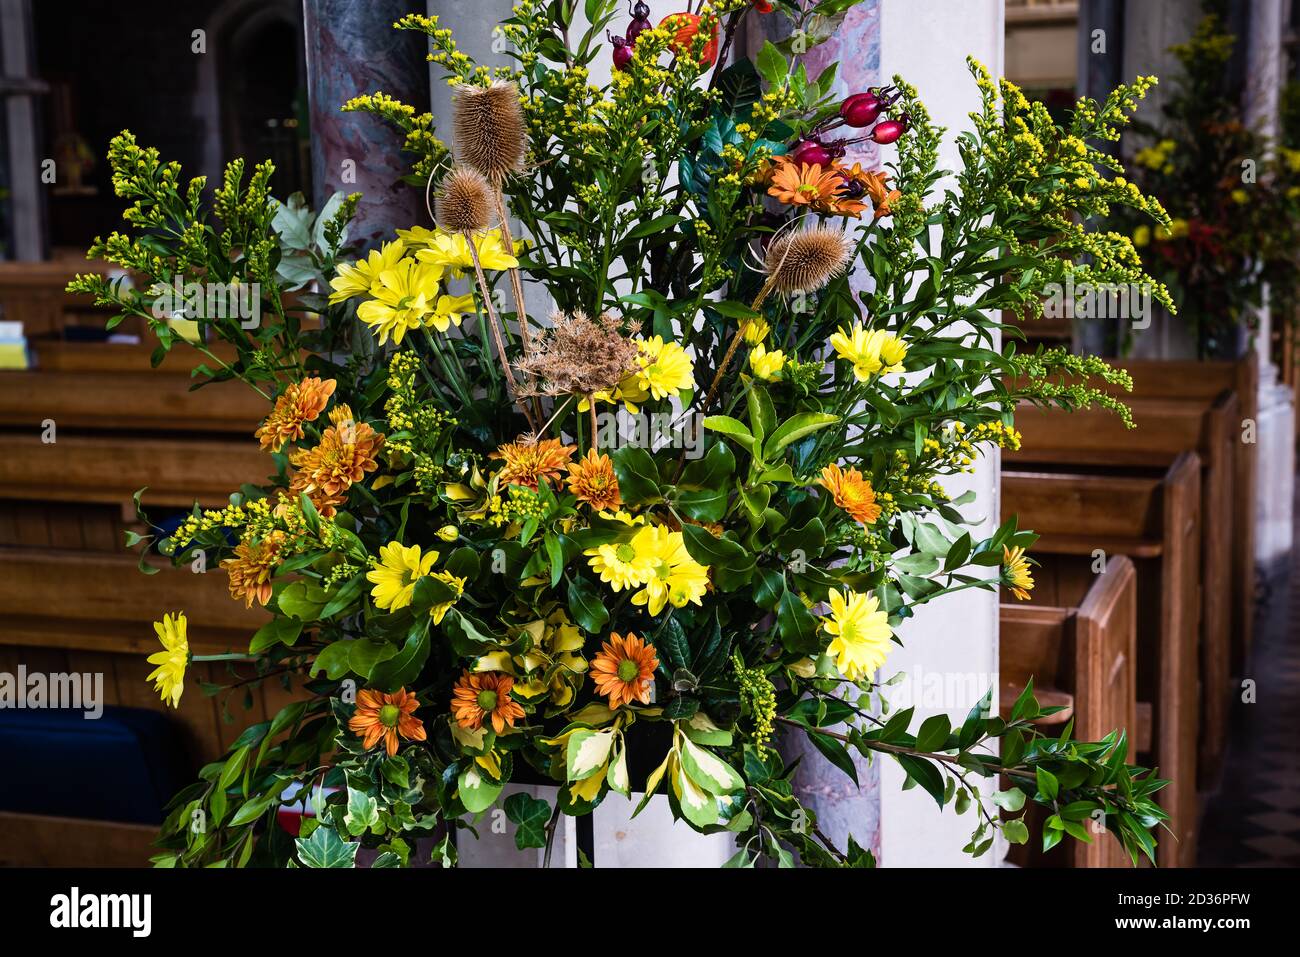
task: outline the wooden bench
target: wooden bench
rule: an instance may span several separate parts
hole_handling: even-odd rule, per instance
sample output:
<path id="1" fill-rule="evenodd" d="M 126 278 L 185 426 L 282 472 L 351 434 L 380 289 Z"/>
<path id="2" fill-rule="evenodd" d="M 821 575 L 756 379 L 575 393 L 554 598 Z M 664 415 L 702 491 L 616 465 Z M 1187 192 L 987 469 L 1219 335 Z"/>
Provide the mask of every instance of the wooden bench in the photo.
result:
<path id="1" fill-rule="evenodd" d="M 1258 424 L 1259 369 L 1257 355 L 1252 350 L 1247 356 L 1234 362 L 1214 361 L 1130 360 L 1118 364 L 1133 376 L 1134 390 L 1131 396 L 1137 399 L 1174 399 L 1213 402 L 1234 391 L 1238 400 L 1240 421 L 1232 424 L 1235 471 L 1233 491 L 1234 515 L 1232 543 L 1232 602 L 1233 614 L 1231 675 L 1242 675 L 1253 633 L 1256 583 L 1254 540 L 1258 445 L 1243 438 L 1246 421 Z M 1116 392 L 1124 399 L 1128 394 Z"/>
<path id="2" fill-rule="evenodd" d="M 0 426 L 26 427 L 38 432 L 44 419 L 53 419 L 60 428 L 108 429 L 118 431 L 230 433 L 252 443 L 252 433 L 269 410 L 269 404 L 241 382 L 216 383 L 193 391 L 188 365 L 173 361 L 151 371 L 148 347 L 79 343 L 50 342 L 33 344 L 37 367 L 27 371 L 0 371 Z"/>
<path id="3" fill-rule="evenodd" d="M 1094 578 L 1077 600 L 1053 605 L 1038 602 L 1001 605 L 999 651 L 1002 716 L 1008 718 L 1014 702 L 1032 678 L 1040 706 L 1061 706 L 1063 710 L 1042 720 L 1044 725 L 1061 725 L 1073 718 L 1076 736 L 1085 740 L 1099 740 L 1117 729 L 1128 733 L 1130 762 L 1137 751 L 1136 672 L 1137 591 L 1134 564 L 1122 555 L 1109 559 L 1105 573 Z M 1091 845 L 1069 840 L 1045 855 L 1034 845 L 1016 846 L 1012 859 L 1022 866 L 1124 867 L 1131 864 L 1121 844 L 1109 834 L 1095 834 Z"/>
<path id="4" fill-rule="evenodd" d="M 1081 472 L 1005 471 L 1002 476 L 1002 515 L 1017 515 L 1020 526 L 1041 534 L 1031 553 L 1042 562 L 1045 556 L 1058 556 L 1035 571 L 1035 600 L 1044 604 L 1069 608 L 1088 588 L 1101 558 L 1108 569 L 1117 557 L 1129 556 L 1137 570 L 1137 729 L 1134 735 L 1144 765 L 1158 767 L 1160 776 L 1172 781 L 1157 797 L 1171 816 L 1172 837 L 1167 834 L 1157 850 L 1160 866 L 1194 865 L 1198 806 L 1196 781 L 1199 698 L 1197 663 L 1200 490 L 1200 463 L 1195 453 L 1182 453 L 1164 473 L 1116 475 Z M 1148 732 L 1143 705 L 1149 706 L 1151 718 Z"/>
<path id="5" fill-rule="evenodd" d="M 1236 456 L 1234 444 L 1239 436 L 1241 414 L 1235 393 L 1227 392 L 1210 401 L 1165 399 L 1138 399 L 1130 401 L 1138 427 L 1130 432 L 1114 414 L 1100 408 L 1072 413 L 1021 406 L 1015 421 L 1023 436 L 1022 451 L 1009 454 L 1004 460 L 1011 468 L 1026 468 L 1031 463 L 1058 466 L 1130 466 L 1167 467 L 1184 451 L 1196 450 L 1202 464 L 1201 499 L 1200 643 L 1201 707 L 1200 769 L 1202 787 L 1210 788 L 1220 771 L 1227 738 L 1234 620 L 1232 593 L 1236 508 Z"/>

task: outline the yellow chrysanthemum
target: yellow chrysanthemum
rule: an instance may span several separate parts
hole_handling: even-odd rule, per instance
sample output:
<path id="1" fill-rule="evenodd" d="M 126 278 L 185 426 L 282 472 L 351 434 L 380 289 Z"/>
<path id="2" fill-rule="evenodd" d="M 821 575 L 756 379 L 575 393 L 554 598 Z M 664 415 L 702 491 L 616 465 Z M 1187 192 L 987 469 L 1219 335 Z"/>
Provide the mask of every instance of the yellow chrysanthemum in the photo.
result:
<path id="1" fill-rule="evenodd" d="M 1025 551 L 1023 547 L 1008 548 L 1004 545 L 1003 581 L 1018 600 L 1028 600 L 1034 586 L 1034 582 L 1029 569 L 1029 563 L 1025 556 Z"/>
<path id="2" fill-rule="evenodd" d="M 770 325 L 766 320 L 760 319 L 755 319 L 746 323 L 743 332 L 744 341 L 751 346 L 755 346 L 765 341 L 770 332 Z"/>
<path id="3" fill-rule="evenodd" d="M 435 550 L 423 555 L 419 545 L 404 546 L 399 542 L 394 541 L 380 548 L 380 565 L 367 573 L 367 580 L 375 586 L 370 594 L 378 607 L 391 612 L 409 606 L 412 602 L 415 585 L 421 577 L 429 574 L 439 555 Z"/>
<path id="4" fill-rule="evenodd" d="M 446 232 L 440 229 L 433 232 L 426 230 L 411 239 L 423 243 L 425 247 L 417 250 L 416 257 L 420 262 L 449 270 L 457 279 L 473 269 L 473 260 L 467 238 L 462 234 Z M 504 249 L 499 233 L 492 231 L 476 236 L 474 242 L 482 267 L 486 270 L 499 271 L 518 267 L 518 259 Z M 516 242 L 516 251 L 520 250 L 521 244 Z"/>
<path id="5" fill-rule="evenodd" d="M 433 605 L 429 611 L 434 625 L 438 625 L 463 593 L 466 582 L 466 578 L 456 576 L 448 572 L 444 571 L 433 574 L 433 577 L 447 584 L 455 594 L 455 598 Z M 437 558 L 437 552 L 433 556 Z"/>
<path id="6" fill-rule="evenodd" d="M 650 339 L 637 341 L 639 353 L 637 360 L 639 372 L 635 373 L 638 385 L 656 399 L 661 399 L 694 386 L 693 364 L 685 350 L 675 342 L 664 342 L 660 335 Z"/>
<path id="7" fill-rule="evenodd" d="M 439 296 L 435 308 L 428 321 L 440 332 L 447 332 L 451 325 L 460 326 L 465 315 L 475 311 L 475 300 L 472 294 L 466 294 L 454 296 L 445 294 Z"/>
<path id="8" fill-rule="evenodd" d="M 614 592 L 638 587 L 644 584 L 652 573 L 650 556 L 639 554 L 631 542 L 608 543 L 583 551 L 589 559 L 589 567 L 600 575 L 601 580 L 609 585 Z"/>
<path id="9" fill-rule="evenodd" d="M 779 350 L 768 351 L 764 345 L 760 344 L 751 349 L 749 362 L 751 369 L 758 378 L 767 381 L 773 381 L 779 379 L 786 362 L 786 357 L 783 351 Z"/>
<path id="10" fill-rule="evenodd" d="M 155 691 L 159 693 L 162 701 L 170 703 L 173 708 L 177 707 L 182 696 L 185 673 L 189 662 L 189 651 L 187 635 L 187 620 L 183 612 L 164 615 L 163 620 L 152 625 L 164 650 L 151 654 L 146 661 L 157 666 L 145 679 L 155 682 Z"/>
<path id="11" fill-rule="evenodd" d="M 407 332 L 421 326 L 436 307 L 440 280 L 444 271 L 442 267 L 419 262 L 411 259 L 403 259 L 396 266 L 381 273 L 378 281 L 370 291 L 374 298 L 361 304 L 357 311 L 358 319 L 375 328 L 381 346 L 391 337 L 395 344 L 401 343 Z"/>
<path id="12" fill-rule="evenodd" d="M 700 605 L 708 585 L 708 568 L 692 559 L 684 544 L 684 536 L 661 526 L 647 526 L 638 531 L 630 544 L 637 557 L 645 561 L 649 569 L 643 588 L 632 597 L 633 604 L 646 606 L 652 617 L 660 614 L 669 602 L 675 607 L 682 607 L 689 603 Z"/>
<path id="13" fill-rule="evenodd" d="M 850 590 L 841 591 L 835 590 L 830 593 L 831 616 L 822 619 L 824 630 L 834 637 L 826 650 L 836 658 L 836 666 L 843 675 L 853 681 L 860 681 L 875 673 L 883 664 L 890 650 L 892 633 L 888 624 L 888 616 L 879 606 L 879 600 L 874 596 L 860 594 Z"/>
<path id="14" fill-rule="evenodd" d="M 851 330 L 842 327 L 830 337 L 830 344 L 840 358 L 853 364 L 855 377 L 860 381 L 865 381 L 874 375 L 901 372 L 908 349 L 906 342 L 892 333 L 882 330 L 866 330 L 861 323 L 855 322 Z"/>
<path id="15" fill-rule="evenodd" d="M 369 294 L 384 272 L 394 268 L 404 255 L 404 247 L 401 241 L 384 243 L 380 250 L 372 250 L 365 259 L 352 264 L 338 264 L 337 273 L 330 283 L 333 290 L 329 298 L 331 305 L 357 296 Z"/>

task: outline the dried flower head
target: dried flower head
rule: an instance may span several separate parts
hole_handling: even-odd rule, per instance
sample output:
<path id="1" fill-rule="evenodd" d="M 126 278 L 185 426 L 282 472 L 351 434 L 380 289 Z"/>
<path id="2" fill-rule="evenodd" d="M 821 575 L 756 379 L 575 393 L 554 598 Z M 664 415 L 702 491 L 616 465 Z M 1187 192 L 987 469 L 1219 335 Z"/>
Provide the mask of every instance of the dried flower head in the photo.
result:
<path id="1" fill-rule="evenodd" d="M 486 87 L 462 84 L 456 87 L 453 100 L 453 126 L 457 161 L 476 170 L 498 188 L 509 175 L 522 172 L 524 168 L 527 143 L 526 126 L 518 89 L 513 82 L 495 81 Z"/>
<path id="2" fill-rule="evenodd" d="M 779 238 L 771 243 L 766 255 L 765 266 L 774 291 L 785 294 L 813 292 L 847 269 L 852 255 L 852 248 L 845 234 L 839 229 L 828 226 L 813 226 Z"/>
<path id="3" fill-rule="evenodd" d="M 474 169 L 464 166 L 460 166 L 451 170 L 443 180 L 438 204 L 439 224 L 449 232 L 462 234 L 480 232 L 489 226 L 494 201 L 492 188 L 484 177 Z"/>
<path id="4" fill-rule="evenodd" d="M 617 320 L 605 312 L 593 320 L 580 311 L 570 316 L 558 312 L 551 317 L 551 329 L 532 343 L 528 353 L 516 365 L 530 380 L 521 390 L 525 395 L 585 395 L 614 389 L 625 376 L 637 368 L 638 346 L 620 332 Z"/>

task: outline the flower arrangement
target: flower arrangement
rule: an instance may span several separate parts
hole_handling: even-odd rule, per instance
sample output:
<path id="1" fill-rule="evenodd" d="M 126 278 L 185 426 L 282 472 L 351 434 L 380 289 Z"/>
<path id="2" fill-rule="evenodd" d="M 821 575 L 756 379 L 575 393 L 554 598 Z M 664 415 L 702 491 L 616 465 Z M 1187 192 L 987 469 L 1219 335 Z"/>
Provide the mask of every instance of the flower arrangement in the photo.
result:
<path id="1" fill-rule="evenodd" d="M 337 197 L 319 214 L 268 196 L 269 167 L 231 163 L 209 209 L 198 181 L 122 133 L 109 154 L 131 232 L 97 242 L 92 252 L 164 286 L 176 279 L 258 285 L 265 315 L 253 330 L 219 316 L 200 316 L 201 383 L 240 379 L 267 397 L 268 415 L 256 434 L 273 477 L 234 491 L 222 510 L 193 510 L 174 532 L 128 542 L 181 563 L 217 554 L 234 598 L 271 615 L 238 656 L 257 682 L 299 676 L 304 697 L 248 730 L 172 802 L 157 863 L 355 867 L 362 846 L 375 867 L 456 861 L 456 835 L 495 805 L 508 782 L 553 783 L 555 803 L 516 793 L 503 802 L 519 847 L 549 847 L 560 815 L 584 815 L 609 798 L 665 794 L 675 816 L 697 831 L 734 834 L 734 864 L 870 866 L 869 850 L 834 845 L 794 795 L 777 733 L 801 735 L 854 779 L 853 753 L 893 758 L 941 806 L 975 810 L 969 853 L 1030 837 L 1022 812 L 1028 801 L 1047 807 L 1041 843 L 1092 839 L 1083 822 L 1098 816 L 1135 859 L 1153 852 L 1161 779 L 1129 763 L 1125 729 L 1092 743 L 1041 734 L 1032 686 L 999 718 L 988 695 L 959 721 L 891 710 L 880 671 L 916 608 L 963 589 L 1030 591 L 1029 531 L 986 524 L 971 496 L 948 497 L 942 480 L 972 469 L 982 450 L 1019 444 L 1012 417 L 1018 401 L 1127 409 L 1088 380 L 1128 381 L 1099 360 L 1054 350 L 1019 355 L 1001 312 L 1035 313 L 1040 286 L 1073 272 L 1100 282 L 1144 279 L 1127 237 L 1084 230 L 1078 218 L 1115 203 L 1158 216 L 1160 208 L 1106 170 L 1091 140 L 1111 138 L 1150 81 L 1080 103 L 1065 127 L 971 62 L 982 99 L 951 187 L 937 191 L 939 130 L 905 80 L 840 101 L 830 95 L 835 69 L 810 78 L 801 51 L 768 44 L 754 60 L 727 57 L 743 17 L 837 15 L 852 5 L 714 0 L 654 27 L 634 5 L 632 28 L 610 41 L 621 3 L 589 0 L 583 26 L 566 6 L 521 0 L 504 26 L 516 65 L 493 70 L 473 64 L 435 18 L 411 14 L 395 26 L 425 34 L 456 95 L 450 144 L 438 139 L 433 119 L 378 92 L 343 107 L 395 123 L 412 158 L 412 181 L 432 196 L 429 222 L 395 225 L 393 240 L 351 262 L 345 244 L 358 197 Z M 161 358 L 179 341 L 142 287 L 85 274 L 70 286 L 149 323 Z M 159 625 L 158 690 L 173 704 L 183 694 L 187 623 L 179 614 Z M 315 813 L 295 839 L 275 824 L 275 811 L 294 783 L 312 791 Z M 865 135 L 897 150 L 885 170 L 843 163 L 845 141 Z M 544 321 L 527 307 L 525 284 L 545 290 L 555 309 Z M 590 64 L 614 56 L 611 82 L 593 85 Z"/>
<path id="2" fill-rule="evenodd" d="M 1287 315 L 1300 292 L 1300 275 L 1294 251 L 1300 240 L 1295 224 L 1300 221 L 1300 152 L 1284 144 L 1271 144 L 1245 124 L 1239 90 L 1228 82 L 1230 60 L 1237 41 L 1211 13 L 1200 21 L 1191 39 L 1170 49 L 1181 66 L 1159 124 L 1134 123 L 1134 132 L 1144 145 L 1133 153 L 1130 166 L 1135 184 L 1166 202 L 1171 220 L 1153 226 L 1130 214 L 1122 218 L 1151 273 L 1168 285 L 1179 312 L 1196 333 L 1201 358 L 1235 358 L 1240 348 L 1240 328 L 1253 324 L 1267 287 L 1271 299 Z"/>

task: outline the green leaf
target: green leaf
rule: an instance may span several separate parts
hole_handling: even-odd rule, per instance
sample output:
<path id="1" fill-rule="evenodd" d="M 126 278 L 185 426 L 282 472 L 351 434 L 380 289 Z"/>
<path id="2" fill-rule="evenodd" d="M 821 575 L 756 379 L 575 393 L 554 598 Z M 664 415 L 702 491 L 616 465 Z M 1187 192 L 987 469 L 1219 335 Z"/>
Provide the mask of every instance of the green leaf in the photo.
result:
<path id="1" fill-rule="evenodd" d="M 1004 822 L 1001 829 L 1003 834 L 1009 842 L 1016 844 L 1024 844 L 1028 841 L 1029 835 L 1028 829 L 1022 820 L 1017 819 Z"/>
<path id="2" fill-rule="evenodd" d="M 1020 811 L 1024 806 L 1025 802 L 1025 793 L 1016 787 L 1006 790 L 999 790 L 990 797 L 994 804 L 1006 811 L 1013 813 Z"/>
<path id="3" fill-rule="evenodd" d="M 824 413 L 801 413 L 792 417 L 782 424 L 767 440 L 763 450 L 764 461 L 773 461 L 787 446 L 812 433 L 839 422 L 839 416 Z"/>
<path id="4" fill-rule="evenodd" d="M 712 567 L 715 583 L 725 591 L 737 590 L 749 582 L 755 570 L 755 559 L 743 546 L 731 539 L 714 537 L 706 528 L 694 525 L 686 525 L 681 529 L 688 553 L 698 562 Z"/>
<path id="5" fill-rule="evenodd" d="M 785 85 L 789 72 L 789 64 L 785 57 L 771 41 L 765 41 L 764 45 L 759 52 L 756 59 L 756 65 L 759 72 L 770 86 L 779 88 Z"/>
<path id="6" fill-rule="evenodd" d="M 412 684 L 416 681 L 430 653 L 430 639 L 428 629 L 428 618 L 418 623 L 416 633 L 409 635 L 402 648 L 390 657 L 377 663 L 372 669 L 368 677 L 369 684 L 381 690 L 391 692 Z"/>
<path id="7" fill-rule="evenodd" d="M 820 650 L 820 643 L 817 636 L 818 626 L 817 621 L 797 594 L 787 589 L 782 595 L 778 607 L 778 631 L 783 646 L 790 652 L 801 654 L 811 654 Z"/>
<path id="8" fill-rule="evenodd" d="M 612 458 L 619 483 L 619 488 L 624 502 L 629 505 L 638 505 L 658 502 L 661 498 L 658 471 L 653 459 L 645 449 L 634 445 L 627 445 L 613 453 Z"/>
<path id="9" fill-rule="evenodd" d="M 610 616 L 597 589 L 589 580 L 581 576 L 577 576 L 569 581 L 567 594 L 568 608 L 574 620 L 582 629 L 590 634 L 598 634 L 609 621 Z"/>
<path id="10" fill-rule="evenodd" d="M 372 670 L 376 665 L 393 657 L 398 653 L 397 647 L 386 641 L 377 641 L 365 638 L 352 641 L 349 656 L 349 668 L 354 672 L 368 679 Z"/>
<path id="11" fill-rule="evenodd" d="M 516 824 L 515 843 L 519 850 L 530 848 L 543 848 L 546 844 L 546 826 L 551 815 L 551 808 L 547 801 L 535 798 L 523 791 L 512 795 L 505 800 L 503 807 L 509 820 Z"/>
<path id="12" fill-rule="evenodd" d="M 355 868 L 355 856 L 360 845 L 343 841 L 335 829 L 322 825 L 315 828 L 310 837 L 296 839 L 296 847 L 299 859 L 304 866 L 312 868 Z"/>
<path id="13" fill-rule="evenodd" d="M 1057 797 L 1059 792 L 1059 783 L 1056 777 L 1049 771 L 1041 767 L 1035 768 L 1038 790 L 1044 797 L 1050 801 L 1054 801 Z"/>
<path id="14" fill-rule="evenodd" d="M 715 795 L 725 795 L 734 793 L 744 790 L 744 781 L 732 766 L 708 750 L 683 737 L 680 741 L 680 757 L 688 775 L 698 786 Z"/>
<path id="15" fill-rule="evenodd" d="M 938 714 L 924 720 L 918 730 L 916 737 L 916 750 L 924 752 L 933 752 L 939 750 L 946 741 L 951 730 L 950 721 L 946 714 Z"/>
<path id="16" fill-rule="evenodd" d="M 250 654 L 257 655 L 278 644 L 293 646 L 303 630 L 303 622 L 299 620 L 290 618 L 274 618 L 258 629 L 251 640 L 249 650 Z"/>
<path id="17" fill-rule="evenodd" d="M 913 780 L 935 799 L 940 808 L 943 808 L 944 785 L 943 776 L 931 761 L 907 754 L 899 754 L 895 756 L 905 769 L 909 778 Z"/>
<path id="18" fill-rule="evenodd" d="M 470 813 L 480 813 L 493 805 L 503 788 L 503 784 L 491 780 L 483 775 L 477 765 L 472 762 L 458 776 L 458 793 L 461 802 Z"/>
<path id="19" fill-rule="evenodd" d="M 704 418 L 703 423 L 704 428 L 726 435 L 736 440 L 743 448 L 752 453 L 755 445 L 755 439 L 746 425 L 742 422 L 732 417 L 723 415 L 712 415 Z"/>

